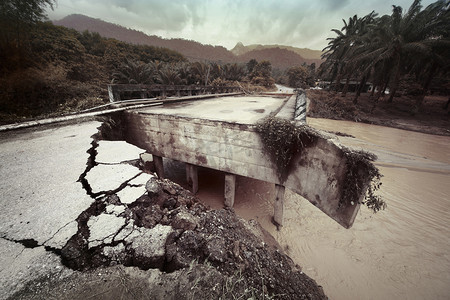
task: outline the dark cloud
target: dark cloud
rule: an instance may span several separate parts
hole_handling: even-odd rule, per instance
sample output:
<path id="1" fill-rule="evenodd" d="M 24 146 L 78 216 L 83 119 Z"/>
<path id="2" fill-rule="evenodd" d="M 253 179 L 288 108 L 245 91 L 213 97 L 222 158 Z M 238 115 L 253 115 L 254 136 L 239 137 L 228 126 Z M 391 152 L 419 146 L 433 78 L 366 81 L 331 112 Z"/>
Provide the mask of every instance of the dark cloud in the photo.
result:
<path id="1" fill-rule="evenodd" d="M 332 10 L 339 10 L 348 5 L 351 1 L 349 0 L 322 0 L 320 1 L 316 1 L 321 7 L 322 5 L 323 10 L 327 11 Z"/>
<path id="2" fill-rule="evenodd" d="M 393 4 L 400 5 L 406 10 L 413 0 L 322 0 L 318 1 L 310 0 L 194 0 L 95 0 L 58 0 L 58 5 L 54 12 L 49 14 L 51 18 L 58 19 L 72 13 L 80 13 L 135 29 L 169 38 L 177 37 L 195 40 L 206 44 L 221 45 L 231 48 L 239 41 L 245 44 L 285 44 L 294 46 L 321 49 L 325 47 L 327 43 L 326 38 L 332 36 L 331 29 L 343 27 L 342 19 L 347 19 L 355 14 L 362 16 L 367 14 L 374 10 L 382 14 L 390 13 Z M 422 0 L 424 6 L 430 4 L 433 0 Z"/>

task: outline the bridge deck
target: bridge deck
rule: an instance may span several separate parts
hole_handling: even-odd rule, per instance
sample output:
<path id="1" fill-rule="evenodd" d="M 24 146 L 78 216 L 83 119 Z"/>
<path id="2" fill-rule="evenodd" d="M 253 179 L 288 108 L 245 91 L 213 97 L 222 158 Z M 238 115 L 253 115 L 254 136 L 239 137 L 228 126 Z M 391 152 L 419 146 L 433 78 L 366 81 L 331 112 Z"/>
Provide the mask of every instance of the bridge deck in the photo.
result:
<path id="1" fill-rule="evenodd" d="M 346 160 L 343 150 L 334 140 L 319 134 L 317 142 L 312 146 L 304 149 L 293 158 L 290 171 L 286 180 L 280 180 L 276 167 L 264 147 L 255 125 L 269 115 L 293 119 L 296 97 L 251 97 L 242 96 L 238 97 L 223 97 L 205 100 L 192 101 L 124 112 L 122 122 L 123 138 L 128 142 L 145 149 L 154 156 L 154 161 L 160 176 L 162 176 L 162 156 L 187 163 L 187 177 L 193 184 L 194 193 L 198 185 L 195 166 L 202 166 L 226 172 L 225 205 L 233 206 L 234 199 L 234 176 L 239 175 L 253 178 L 276 184 L 278 192 L 274 215 L 275 222 L 282 225 L 284 186 L 303 196 L 344 227 L 350 228 L 360 207 L 357 203 L 341 205 L 340 201 L 345 183 Z M 360 197 L 364 197 L 365 191 L 363 187 Z"/>
<path id="2" fill-rule="evenodd" d="M 200 100 L 181 102 L 168 105 L 149 108 L 138 110 L 139 113 L 143 115 L 147 114 L 185 117 L 186 118 L 207 120 L 216 121 L 221 121 L 229 123 L 248 124 L 255 124 L 260 120 L 279 110 L 283 105 L 287 97 L 263 97 L 241 96 L 235 96 L 233 97 L 223 97 Z"/>

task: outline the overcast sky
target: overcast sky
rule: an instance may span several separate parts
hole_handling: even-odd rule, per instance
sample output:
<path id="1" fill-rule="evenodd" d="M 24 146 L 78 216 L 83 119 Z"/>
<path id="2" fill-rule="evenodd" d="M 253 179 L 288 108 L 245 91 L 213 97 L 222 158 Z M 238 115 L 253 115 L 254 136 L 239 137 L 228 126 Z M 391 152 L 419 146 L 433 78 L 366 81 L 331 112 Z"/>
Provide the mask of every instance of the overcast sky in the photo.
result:
<path id="1" fill-rule="evenodd" d="M 400 5 L 406 11 L 414 0 L 57 0 L 57 4 L 53 11 L 48 11 L 48 15 L 51 20 L 57 20 L 74 13 L 82 14 L 138 30 L 150 35 L 156 35 L 165 38 L 181 38 L 193 40 L 206 44 L 219 45 L 232 49 L 239 40 L 246 45 L 253 44 L 279 44 L 321 50 L 327 45 L 326 38 L 335 36 L 330 30 L 334 28 L 341 29 L 343 25 L 342 19 L 347 19 L 356 14 L 361 17 L 374 10 L 381 15 L 390 14 L 392 10 L 392 5 Z M 421 0 L 424 7 L 436 1 L 432 0 Z"/>

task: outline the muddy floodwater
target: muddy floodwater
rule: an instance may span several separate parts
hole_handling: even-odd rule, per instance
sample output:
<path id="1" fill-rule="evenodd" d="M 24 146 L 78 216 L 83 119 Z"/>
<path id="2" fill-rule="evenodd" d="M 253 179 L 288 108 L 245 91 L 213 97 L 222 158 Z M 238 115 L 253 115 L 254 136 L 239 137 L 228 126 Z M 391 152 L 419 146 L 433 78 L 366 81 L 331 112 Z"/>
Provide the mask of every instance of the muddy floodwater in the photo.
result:
<path id="1" fill-rule="evenodd" d="M 431 135 L 378 126 L 342 121 L 338 121 L 310 118 L 307 123 L 317 129 L 348 134 L 354 137 L 338 137 L 343 144 L 371 151 L 380 157 L 376 163 L 384 177 L 379 193 L 387 202 L 387 209 L 376 214 L 362 207 L 351 230 L 343 228 L 299 195 L 286 190 L 284 227 L 278 232 L 271 222 L 273 210 L 274 189 L 271 184 L 238 176 L 235 209 L 237 213 L 247 219 L 257 219 L 263 227 L 271 233 L 295 262 L 302 266 L 304 272 L 323 286 L 327 295 L 332 299 L 450 299 L 450 137 Z M 199 172 L 200 198 L 213 208 L 223 207 L 223 173 L 201 168 Z M 174 168 L 168 163 L 170 177 L 181 184 L 184 180 L 183 167 Z"/>

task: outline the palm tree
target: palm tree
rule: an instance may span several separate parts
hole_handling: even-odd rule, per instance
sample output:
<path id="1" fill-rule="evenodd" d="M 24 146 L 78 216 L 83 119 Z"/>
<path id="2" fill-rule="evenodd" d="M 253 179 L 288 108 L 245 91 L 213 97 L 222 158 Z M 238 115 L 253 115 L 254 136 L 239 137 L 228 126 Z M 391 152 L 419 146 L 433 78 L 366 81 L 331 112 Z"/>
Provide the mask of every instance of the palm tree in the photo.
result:
<path id="1" fill-rule="evenodd" d="M 338 35 L 334 38 L 328 38 L 329 42 L 328 46 L 323 49 L 324 53 L 321 58 L 327 59 L 325 63 L 321 65 L 321 74 L 328 72 L 332 73 L 331 82 L 337 77 L 336 82 L 336 90 L 338 90 L 340 85 L 341 79 L 345 76 L 347 77 L 346 84 L 347 87 L 351 76 L 356 72 L 357 67 L 352 58 L 356 55 L 359 48 L 367 31 L 368 25 L 371 24 L 376 16 L 375 12 L 372 12 L 362 18 L 358 18 L 356 14 L 347 21 L 343 20 L 344 24 L 341 30 L 333 29 L 331 30 Z"/>
<path id="2" fill-rule="evenodd" d="M 160 70 L 158 74 L 159 80 L 162 84 L 169 85 L 179 85 L 183 82 L 178 71 L 174 66 L 166 66 Z"/>
<path id="3" fill-rule="evenodd" d="M 225 66 L 223 66 L 220 64 L 216 62 L 213 62 L 209 64 L 210 68 L 210 80 L 211 82 L 217 79 L 225 80 L 225 75 L 226 71 Z"/>
<path id="4" fill-rule="evenodd" d="M 421 27 L 424 28 L 424 35 L 422 43 L 415 49 L 416 53 L 420 55 L 421 59 L 413 62 L 411 69 L 422 84 L 422 93 L 417 99 L 413 111 L 416 114 L 420 109 L 433 77 L 440 73 L 443 74 L 448 73 L 450 69 L 450 56 L 449 52 L 450 46 L 450 1 L 437 1 L 424 9 L 420 14 Z"/>
<path id="5" fill-rule="evenodd" d="M 148 63 L 148 67 L 152 70 L 153 74 L 153 82 L 156 83 L 159 81 L 159 72 L 164 68 L 165 64 L 165 63 L 155 60 L 156 61 L 151 61 Z"/>
<path id="6" fill-rule="evenodd" d="M 200 62 L 196 62 L 192 64 L 191 69 L 192 74 L 195 79 L 196 84 L 204 84 L 206 87 L 210 81 L 210 76 L 211 68 L 209 64 L 205 64 Z"/>
<path id="7" fill-rule="evenodd" d="M 245 71 L 243 66 L 235 63 L 233 64 L 229 64 L 225 65 L 225 78 L 226 80 L 235 81 L 241 81 L 242 79 L 245 75 Z"/>
<path id="8" fill-rule="evenodd" d="M 399 86 L 399 82 L 403 75 L 412 74 L 421 82 L 423 89 L 422 97 L 417 100 L 416 111 L 420 106 L 434 76 L 449 69 L 449 52 L 450 42 L 449 38 L 450 16 L 449 10 L 450 0 L 439 0 L 422 10 L 421 1 L 415 0 L 405 14 L 400 6 L 393 6 L 392 14 L 377 18 L 374 12 L 360 19 L 355 16 L 344 22 L 344 27 L 340 30 L 332 29 L 338 36 L 330 39 L 329 45 L 324 49 L 325 53 L 322 57 L 327 59 L 321 66 L 321 73 L 328 72 L 333 80 L 337 77 L 337 82 L 339 86 L 341 78 L 346 75 L 348 80 L 354 74 L 359 74 L 361 84 L 370 77 L 381 93 L 388 85 L 390 89 L 389 102 L 394 98 Z M 358 92 L 353 100 L 356 104 Z"/>
<path id="9" fill-rule="evenodd" d="M 346 38 L 344 33 L 341 31 L 336 29 L 332 29 L 338 36 L 334 38 L 328 38 L 329 42 L 327 47 L 322 50 L 324 52 L 321 58 L 326 60 L 321 66 L 320 74 L 324 74 L 327 73 L 331 74 L 331 80 L 330 87 L 333 83 L 337 76 L 337 87 L 339 87 L 343 66 L 343 62 L 346 52 L 345 42 Z"/>
<path id="10" fill-rule="evenodd" d="M 112 83 L 132 84 L 149 84 L 153 83 L 154 76 L 155 72 L 153 68 L 150 66 L 141 62 L 137 62 L 132 60 L 127 59 L 112 75 L 113 79 L 112 78 Z"/>
<path id="11" fill-rule="evenodd" d="M 372 62 L 366 68 L 373 68 L 377 66 L 384 66 L 378 69 L 390 73 L 390 94 L 389 101 L 391 102 L 397 91 L 401 75 L 405 74 L 414 69 L 413 66 L 422 64 L 436 54 L 435 48 L 439 45 L 448 44 L 448 34 L 447 40 L 443 39 L 442 31 L 448 30 L 449 23 L 448 10 L 449 2 L 444 0 L 432 4 L 422 11 L 421 0 L 415 0 L 405 15 L 402 8 L 398 6 L 393 6 L 393 11 L 391 15 L 381 17 L 370 33 L 371 38 L 371 42 L 364 46 L 363 54 L 355 60 L 360 62 L 364 60 Z M 429 73 L 434 73 L 433 68 L 431 67 Z M 426 69 L 421 68 L 422 72 Z"/>
<path id="12" fill-rule="evenodd" d="M 195 83 L 195 81 L 192 75 L 190 68 L 190 64 L 188 63 L 181 63 L 177 65 L 176 68 L 177 69 L 181 80 L 181 84 L 186 85 L 190 85 Z"/>

